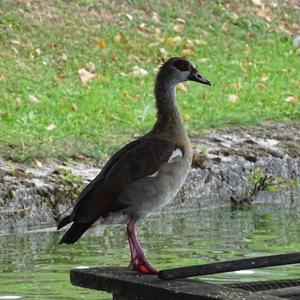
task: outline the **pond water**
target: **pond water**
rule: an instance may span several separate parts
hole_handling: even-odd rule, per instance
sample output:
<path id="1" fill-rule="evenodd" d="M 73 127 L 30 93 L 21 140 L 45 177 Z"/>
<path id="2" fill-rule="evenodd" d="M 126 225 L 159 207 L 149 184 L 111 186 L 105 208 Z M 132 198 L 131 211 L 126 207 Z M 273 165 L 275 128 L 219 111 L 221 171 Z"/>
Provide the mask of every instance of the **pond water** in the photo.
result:
<path id="1" fill-rule="evenodd" d="M 224 260 L 300 251 L 300 199 L 293 204 L 285 205 L 256 205 L 239 209 L 223 208 L 165 215 L 157 215 L 139 223 L 137 228 L 141 242 L 146 250 L 147 256 L 156 268 L 161 269 L 178 266 L 199 264 Z M 43 230 L 0 235 L 0 299 L 107 299 L 112 299 L 108 294 L 74 287 L 69 282 L 69 269 L 79 266 L 127 266 L 129 259 L 129 251 L 127 243 L 125 227 L 121 226 L 104 226 L 91 229 L 76 245 L 58 245 L 59 239 L 63 233 L 50 228 Z M 300 265 L 293 265 L 251 270 L 244 272 L 233 272 L 200 278 L 210 282 L 217 283 L 244 281 L 286 279 L 300 277 Z"/>

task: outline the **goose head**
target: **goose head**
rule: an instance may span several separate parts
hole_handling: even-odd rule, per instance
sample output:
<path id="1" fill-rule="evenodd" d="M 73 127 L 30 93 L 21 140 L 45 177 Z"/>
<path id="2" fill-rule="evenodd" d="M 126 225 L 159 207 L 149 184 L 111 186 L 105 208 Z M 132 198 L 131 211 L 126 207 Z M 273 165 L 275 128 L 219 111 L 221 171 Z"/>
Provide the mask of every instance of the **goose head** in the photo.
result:
<path id="1" fill-rule="evenodd" d="M 192 81 L 200 83 L 207 85 L 211 85 L 210 81 L 209 81 L 202 76 L 193 63 L 183 58 L 179 57 L 173 57 L 167 61 L 161 66 L 159 74 L 161 79 L 163 79 L 167 81 L 170 81 L 175 84 L 185 81 Z"/>

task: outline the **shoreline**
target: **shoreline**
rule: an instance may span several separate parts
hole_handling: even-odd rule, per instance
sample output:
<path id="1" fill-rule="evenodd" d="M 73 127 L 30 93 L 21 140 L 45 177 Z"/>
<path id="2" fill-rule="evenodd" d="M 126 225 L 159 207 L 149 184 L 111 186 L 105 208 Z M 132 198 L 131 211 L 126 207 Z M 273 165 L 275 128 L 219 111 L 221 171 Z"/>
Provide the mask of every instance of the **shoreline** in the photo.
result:
<path id="1" fill-rule="evenodd" d="M 193 164 L 186 181 L 181 190 L 173 202 L 161 211 L 167 213 L 182 210 L 189 210 L 209 208 L 232 205 L 236 206 L 254 203 L 283 203 L 287 201 L 300 201 L 300 123 L 270 123 L 258 126 L 240 127 L 212 130 L 206 135 L 191 138 L 194 151 Z M 48 160 L 38 167 L 29 166 L 25 164 L 4 162 L 0 160 L 0 229 L 9 231 L 19 228 L 25 229 L 30 227 L 43 228 L 43 223 L 54 227 L 59 218 L 71 208 L 83 186 L 97 175 L 103 163 L 88 159 L 74 164 L 57 160 Z"/>

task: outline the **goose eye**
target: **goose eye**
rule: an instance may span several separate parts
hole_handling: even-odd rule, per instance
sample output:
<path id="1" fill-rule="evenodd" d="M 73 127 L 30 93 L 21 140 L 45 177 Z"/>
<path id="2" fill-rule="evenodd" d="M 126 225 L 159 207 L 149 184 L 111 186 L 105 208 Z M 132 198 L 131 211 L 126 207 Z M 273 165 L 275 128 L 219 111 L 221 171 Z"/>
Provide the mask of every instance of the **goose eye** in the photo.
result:
<path id="1" fill-rule="evenodd" d="M 183 60 L 176 60 L 174 63 L 174 65 L 178 70 L 183 72 L 184 71 L 189 71 L 189 63 L 187 61 Z"/>

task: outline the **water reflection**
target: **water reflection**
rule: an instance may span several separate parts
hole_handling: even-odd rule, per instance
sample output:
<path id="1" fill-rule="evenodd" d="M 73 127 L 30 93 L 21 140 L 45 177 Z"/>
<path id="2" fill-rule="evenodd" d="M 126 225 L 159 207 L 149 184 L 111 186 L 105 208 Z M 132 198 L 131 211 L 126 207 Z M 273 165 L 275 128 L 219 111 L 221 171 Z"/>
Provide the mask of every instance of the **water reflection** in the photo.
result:
<path id="1" fill-rule="evenodd" d="M 225 208 L 187 213 L 179 213 L 152 217 L 138 225 L 138 231 L 141 241 L 147 250 L 147 254 L 153 265 L 159 269 L 178 266 L 215 262 L 221 260 L 300 251 L 300 206 L 276 206 L 256 205 L 242 210 L 233 210 Z M 55 231 L 37 231 L 4 235 L 0 235 L 0 299 L 18 299 L 16 298 L 2 298 L 6 296 L 23 297 L 27 299 L 111 299 L 107 294 L 87 290 L 73 287 L 69 284 L 69 270 L 74 267 L 127 265 L 129 260 L 129 254 L 125 229 L 122 225 L 112 227 L 96 227 L 91 230 L 76 245 L 58 245 L 59 238 L 63 234 Z M 293 278 L 299 276 L 299 266 L 283 266 L 271 268 L 228 273 L 205 277 L 205 280 L 214 282 L 235 281 L 244 281 Z"/>

